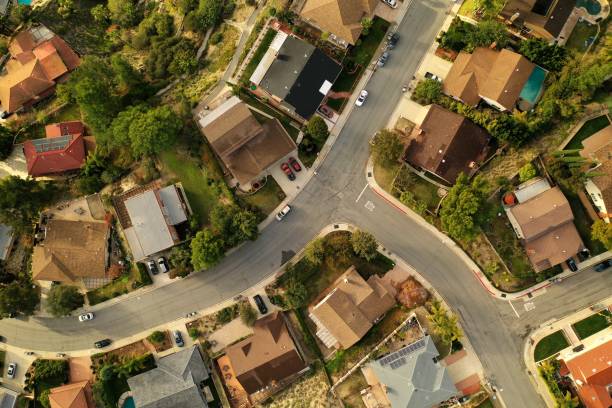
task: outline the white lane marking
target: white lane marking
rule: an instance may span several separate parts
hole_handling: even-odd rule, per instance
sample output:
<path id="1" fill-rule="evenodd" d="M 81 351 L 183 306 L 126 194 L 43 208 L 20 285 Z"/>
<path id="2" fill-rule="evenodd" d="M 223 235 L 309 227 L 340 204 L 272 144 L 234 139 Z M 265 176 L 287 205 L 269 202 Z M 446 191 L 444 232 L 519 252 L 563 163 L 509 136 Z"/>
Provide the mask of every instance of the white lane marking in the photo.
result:
<path id="1" fill-rule="evenodd" d="M 366 183 L 366 184 L 359 195 L 358 196 L 356 200 L 354 201 L 357 202 L 358 202 L 364 193 L 367 188 L 368 188 L 369 184 Z"/>
<path id="2" fill-rule="evenodd" d="M 520 316 L 516 309 L 515 308 L 510 300 L 508 302 L 515 314 L 516 314 L 517 318 L 520 318 Z"/>
<path id="3" fill-rule="evenodd" d="M 374 210 L 375 206 L 373 202 L 369 201 L 367 201 L 365 205 L 364 205 L 366 209 L 367 209 L 372 212 Z"/>

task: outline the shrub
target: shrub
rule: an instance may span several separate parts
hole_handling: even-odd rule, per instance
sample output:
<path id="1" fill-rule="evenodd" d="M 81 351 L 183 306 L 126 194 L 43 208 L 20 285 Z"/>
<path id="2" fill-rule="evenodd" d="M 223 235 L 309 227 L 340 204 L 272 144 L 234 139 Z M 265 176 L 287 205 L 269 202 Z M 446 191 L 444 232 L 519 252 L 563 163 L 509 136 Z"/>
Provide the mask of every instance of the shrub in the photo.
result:
<path id="1" fill-rule="evenodd" d="M 223 40 L 223 33 L 221 32 L 214 32 L 216 33 L 212 34 L 209 40 L 209 44 L 214 45 L 218 44 L 219 43 Z"/>
<path id="2" fill-rule="evenodd" d="M 442 85 L 439 81 L 432 79 L 426 79 L 419 82 L 415 88 L 412 97 L 415 101 L 423 105 L 427 105 L 438 101 L 442 93 Z"/>
<path id="3" fill-rule="evenodd" d="M 369 261 L 373 260 L 377 256 L 378 252 L 377 248 L 378 244 L 374 236 L 367 232 L 359 230 L 353 232 L 351 236 L 351 244 L 354 251 L 357 255 Z"/>
<path id="4" fill-rule="evenodd" d="M 257 313 L 255 309 L 251 305 L 249 302 L 243 302 L 240 306 L 239 312 L 241 320 L 246 326 L 252 327 L 257 319 Z"/>
<path id="5" fill-rule="evenodd" d="M 429 297 L 429 292 L 416 280 L 412 276 L 399 285 L 398 290 L 396 297 L 399 302 L 403 305 L 409 308 L 412 308 L 424 305 Z"/>
<path id="6" fill-rule="evenodd" d="M 200 334 L 199 330 L 195 327 L 190 327 L 188 330 L 188 334 L 193 340 L 197 340 Z"/>
<path id="7" fill-rule="evenodd" d="M 535 167 L 532 163 L 528 163 L 519 169 L 519 178 L 520 182 L 525 182 L 537 176 L 537 171 Z"/>
<path id="8" fill-rule="evenodd" d="M 232 306 L 226 307 L 217 312 L 216 316 L 215 317 L 218 324 L 226 324 L 233 320 L 236 316 L 236 305 Z"/>
<path id="9" fill-rule="evenodd" d="M 163 343 L 166 338 L 166 336 L 163 332 L 159 331 L 154 331 L 154 332 L 150 334 L 147 338 L 151 343 L 158 345 L 162 343 Z"/>

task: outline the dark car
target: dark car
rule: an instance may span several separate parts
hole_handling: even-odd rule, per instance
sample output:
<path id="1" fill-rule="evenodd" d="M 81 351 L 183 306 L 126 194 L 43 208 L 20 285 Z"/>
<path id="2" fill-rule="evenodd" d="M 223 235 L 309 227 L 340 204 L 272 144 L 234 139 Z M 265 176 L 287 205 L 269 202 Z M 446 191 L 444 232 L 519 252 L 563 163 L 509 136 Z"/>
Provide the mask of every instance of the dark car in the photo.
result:
<path id="1" fill-rule="evenodd" d="M 155 262 L 156 261 L 150 260 L 149 259 L 146 264 L 151 274 L 155 275 L 159 273 L 159 271 Z"/>
<path id="2" fill-rule="evenodd" d="M 109 339 L 104 339 L 94 343 L 95 348 L 103 348 L 108 346 L 113 342 Z"/>
<path id="3" fill-rule="evenodd" d="M 293 181 L 296 177 L 295 175 L 289 166 L 285 161 L 284 163 L 282 163 L 280 167 L 287 176 L 289 180 Z"/>
<path id="4" fill-rule="evenodd" d="M 396 45 L 399 40 L 400 36 L 398 33 L 390 33 L 387 38 L 388 40 L 388 47 L 389 49 L 393 49 Z"/>
<path id="5" fill-rule="evenodd" d="M 178 347 L 182 347 L 184 346 L 184 342 L 181 334 L 180 331 L 176 330 L 173 333 L 175 343 Z"/>
<path id="6" fill-rule="evenodd" d="M 574 272 L 578 271 L 578 268 L 573 258 L 569 258 L 566 262 L 569 268 L 572 272 Z"/>
<path id="7" fill-rule="evenodd" d="M 299 163 L 295 158 L 291 157 L 289 157 L 288 162 L 292 169 L 296 171 L 296 172 L 300 172 L 302 169 Z"/>
<path id="8" fill-rule="evenodd" d="M 597 264 L 594 266 L 594 270 L 597 272 L 602 272 L 612 266 L 612 259 L 609 259 Z"/>
<path id="9" fill-rule="evenodd" d="M 386 63 L 388 60 L 390 54 L 388 54 L 390 53 L 386 51 L 382 53 L 377 62 L 377 64 L 379 67 L 383 67 Z"/>
<path id="10" fill-rule="evenodd" d="M 261 314 L 266 314 L 268 311 L 267 307 L 264 302 L 262 297 L 259 295 L 255 295 L 254 298 L 253 298 Z"/>

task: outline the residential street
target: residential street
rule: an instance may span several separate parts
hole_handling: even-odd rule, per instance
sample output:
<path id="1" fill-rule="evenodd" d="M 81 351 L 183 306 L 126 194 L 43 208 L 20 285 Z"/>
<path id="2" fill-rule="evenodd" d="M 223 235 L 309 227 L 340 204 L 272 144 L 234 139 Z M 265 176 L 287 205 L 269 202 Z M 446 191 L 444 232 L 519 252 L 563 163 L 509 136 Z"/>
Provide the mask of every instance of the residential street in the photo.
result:
<path id="1" fill-rule="evenodd" d="M 612 285 L 612 273 L 583 272 L 547 289 L 530 301 L 536 307 L 528 312 L 520 300 L 512 302 L 520 317 L 516 316 L 509 302 L 494 299 L 485 291 L 470 269 L 435 235 L 411 218 L 406 216 L 367 187 L 361 196 L 366 182 L 365 168 L 368 157 L 368 141 L 375 131 L 385 126 L 402 95 L 401 85 L 409 82 L 446 16 L 449 0 L 414 0 L 399 29 L 401 39 L 386 66 L 376 71 L 367 86 L 370 95 L 364 106 L 353 111 L 329 154 L 313 178 L 291 204 L 295 210 L 281 222 L 274 222 L 265 229 L 257 241 L 248 243 L 233 252 L 219 265 L 209 271 L 193 274 L 187 278 L 108 306 L 96 312 L 96 320 L 80 324 L 75 317 L 59 319 L 0 320 L 0 332 L 9 344 L 27 349 L 57 351 L 81 350 L 92 347 L 94 341 L 106 338 L 119 339 L 182 317 L 188 312 L 205 308 L 235 296 L 273 273 L 325 226 L 334 222 L 349 222 L 373 233 L 382 244 L 414 267 L 434 286 L 461 317 L 461 322 L 490 379 L 501 391 L 502 398 L 508 407 L 536 407 L 544 405 L 524 371 L 522 352 L 525 334 L 531 329 L 552 318 L 557 318 L 609 296 Z"/>

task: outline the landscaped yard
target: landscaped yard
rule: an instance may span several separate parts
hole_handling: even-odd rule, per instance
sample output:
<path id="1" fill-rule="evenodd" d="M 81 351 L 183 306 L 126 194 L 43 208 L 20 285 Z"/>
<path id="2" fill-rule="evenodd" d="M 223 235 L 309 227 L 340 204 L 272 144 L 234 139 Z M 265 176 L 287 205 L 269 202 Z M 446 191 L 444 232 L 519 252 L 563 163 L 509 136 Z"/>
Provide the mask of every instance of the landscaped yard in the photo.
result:
<path id="1" fill-rule="evenodd" d="M 580 339 L 584 339 L 596 333 L 605 329 L 611 325 L 612 313 L 606 310 L 604 310 L 580 321 L 572 325 L 573 328 L 576 334 Z"/>
<path id="2" fill-rule="evenodd" d="M 471 18 L 475 18 L 474 12 L 478 9 L 481 2 L 481 0 L 464 0 L 459 10 L 458 14 L 466 16 Z M 492 6 L 491 15 L 496 16 L 502 10 L 506 0 L 491 0 Z"/>
<path id="3" fill-rule="evenodd" d="M 317 366 L 312 373 L 307 374 L 299 379 L 284 390 L 270 398 L 270 400 L 262 405 L 268 408 L 283 408 L 306 407 L 338 408 L 341 406 L 333 396 L 329 393 L 330 385 L 323 369 Z"/>
<path id="4" fill-rule="evenodd" d="M 340 384 L 336 389 L 336 393 L 346 406 L 354 408 L 364 408 L 365 406 L 360 391 L 368 387 L 366 380 L 360 369 L 358 369 Z"/>
<path id="5" fill-rule="evenodd" d="M 597 26 L 589 23 L 585 21 L 579 21 L 576 25 L 569 38 L 566 43 L 566 47 L 570 49 L 574 50 L 580 53 L 584 53 L 587 49 L 590 44 L 594 39 L 597 33 Z"/>
<path id="6" fill-rule="evenodd" d="M 424 204 L 427 210 L 434 214 L 441 199 L 438 193 L 439 187 L 426 180 L 409 170 L 406 166 L 403 166 L 398 173 L 393 186 L 394 190 L 401 196 L 401 193 L 408 192 L 413 195 L 414 199 L 419 202 Z"/>
<path id="7" fill-rule="evenodd" d="M 124 275 L 101 287 L 87 292 L 87 299 L 90 306 L 106 301 L 112 298 L 120 296 L 138 288 L 148 285 L 152 283 L 151 277 L 146 270 L 144 265 L 140 263 L 133 265 L 128 265 L 130 269 L 129 273 Z"/>
<path id="8" fill-rule="evenodd" d="M 259 209 L 262 215 L 266 216 L 269 214 L 281 203 L 285 196 L 283 191 L 273 177 L 269 176 L 268 175 L 265 186 L 252 195 L 240 196 L 240 199 L 246 203 Z"/>
<path id="9" fill-rule="evenodd" d="M 589 250 L 592 256 L 600 254 L 606 251 L 606 249 L 600 241 L 591 239 L 591 227 L 593 223 L 577 194 L 560 186 L 571 207 L 574 218 L 574 223 L 584 244 Z"/>
<path id="10" fill-rule="evenodd" d="M 565 148 L 566 150 L 579 149 L 583 149 L 582 141 L 610 124 L 610 121 L 607 115 L 603 115 L 601 116 L 587 121 L 575 135 L 569 143 Z"/>
<path id="11" fill-rule="evenodd" d="M 595 102 L 605 105 L 609 108 L 608 109 L 612 111 L 612 92 L 608 89 L 604 87 L 603 89 L 599 89 L 595 94 L 594 99 Z"/>
<path id="12" fill-rule="evenodd" d="M 534 360 L 537 362 L 545 359 L 565 348 L 568 347 L 569 344 L 561 330 L 555 332 L 550 335 L 545 337 L 538 342 L 535 348 L 534 353 Z"/>

